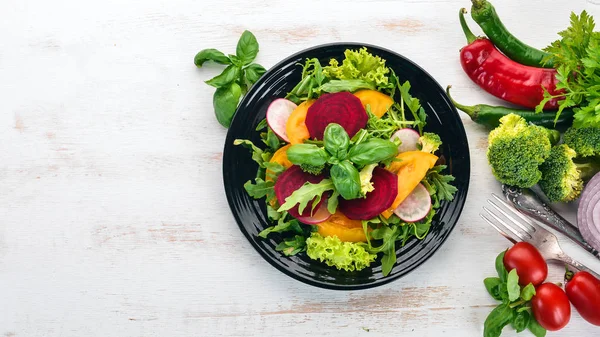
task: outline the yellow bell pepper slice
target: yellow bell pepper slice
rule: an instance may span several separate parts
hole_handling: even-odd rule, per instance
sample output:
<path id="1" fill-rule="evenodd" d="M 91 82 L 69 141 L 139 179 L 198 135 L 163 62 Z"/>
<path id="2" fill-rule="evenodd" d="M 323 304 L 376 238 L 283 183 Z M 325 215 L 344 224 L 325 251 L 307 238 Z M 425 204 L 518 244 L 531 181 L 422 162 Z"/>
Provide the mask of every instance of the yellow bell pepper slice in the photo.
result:
<path id="1" fill-rule="evenodd" d="M 305 123 L 307 113 L 309 108 L 314 102 L 314 100 L 310 100 L 302 103 L 292 112 L 286 123 L 286 132 L 288 137 L 291 144 L 298 144 L 303 143 L 303 141 L 310 138 L 310 135 Z"/>
<path id="2" fill-rule="evenodd" d="M 390 96 L 378 91 L 374 90 L 365 89 L 355 92 L 354 95 L 360 100 L 362 104 L 365 108 L 365 110 L 368 104 L 372 113 L 376 116 L 380 118 L 387 112 L 394 102 Z"/>
<path id="3" fill-rule="evenodd" d="M 432 154 L 420 151 L 408 151 L 399 154 L 396 158 L 401 160 L 391 163 L 387 169 L 392 172 L 397 174 L 398 180 L 398 194 L 391 207 L 383 212 L 381 213 L 385 218 L 389 218 L 393 214 L 393 210 L 399 206 L 414 189 L 426 175 L 428 170 L 433 168 L 438 159 L 438 157 Z"/>
<path id="4" fill-rule="evenodd" d="M 329 219 L 321 223 L 317 224 L 318 228 L 318 233 L 325 237 L 326 236 L 337 236 L 342 242 L 366 242 L 367 240 L 362 225 L 362 221 L 358 220 L 351 220 L 338 210 L 336 213 L 332 215 Z"/>

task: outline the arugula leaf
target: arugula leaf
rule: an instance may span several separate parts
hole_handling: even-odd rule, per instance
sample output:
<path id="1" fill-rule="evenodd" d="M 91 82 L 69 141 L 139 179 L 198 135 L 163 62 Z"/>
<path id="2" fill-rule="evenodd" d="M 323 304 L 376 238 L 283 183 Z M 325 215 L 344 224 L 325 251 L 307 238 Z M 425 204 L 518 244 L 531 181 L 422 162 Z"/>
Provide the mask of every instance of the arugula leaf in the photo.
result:
<path id="1" fill-rule="evenodd" d="M 244 139 L 235 139 L 234 141 L 234 145 L 241 145 L 252 150 L 252 158 L 259 166 L 264 168 L 265 166 L 264 162 L 269 160 L 270 158 L 269 159 L 270 154 L 265 153 L 263 150 L 254 145 L 252 141 Z"/>
<path id="2" fill-rule="evenodd" d="M 520 296 L 521 291 L 520 287 L 518 283 L 519 278 L 516 269 L 513 269 L 508 273 L 507 282 L 508 298 L 510 302 L 516 301 Z"/>
<path id="3" fill-rule="evenodd" d="M 245 30 L 242 34 L 238 42 L 236 49 L 236 54 L 238 58 L 242 61 L 244 65 L 250 64 L 256 57 L 259 51 L 259 46 L 256 38 L 249 30 Z"/>
<path id="4" fill-rule="evenodd" d="M 261 133 L 261 137 L 263 141 L 263 143 L 269 147 L 273 152 L 277 151 L 280 147 L 281 142 L 277 135 L 273 132 L 271 128 L 269 127 L 266 133 Z"/>
<path id="5" fill-rule="evenodd" d="M 502 284 L 501 280 L 497 277 L 490 277 L 485 279 L 484 280 L 484 284 L 489 294 L 495 299 L 499 301 L 503 301 L 501 296 L 498 287 Z"/>
<path id="6" fill-rule="evenodd" d="M 260 178 L 256 178 L 254 184 L 250 180 L 245 183 L 244 187 L 247 193 L 252 197 L 256 199 L 259 199 L 266 196 L 268 200 L 275 196 L 274 187 L 274 181 L 265 181 Z"/>
<path id="7" fill-rule="evenodd" d="M 360 89 L 368 89 L 375 90 L 375 86 L 369 82 L 359 79 L 350 79 L 346 80 L 332 80 L 316 88 L 316 92 L 319 93 L 323 92 L 330 93 L 335 93 L 345 91 L 354 92 Z"/>
<path id="8" fill-rule="evenodd" d="M 495 267 L 499 277 L 502 282 L 506 282 L 508 277 L 508 273 L 504 265 L 503 261 L 506 251 L 502 251 L 497 257 L 495 261 Z"/>
<path id="9" fill-rule="evenodd" d="M 202 50 L 195 55 L 194 60 L 194 64 L 199 68 L 201 68 L 203 64 L 207 61 L 212 61 L 221 64 L 227 65 L 232 63 L 228 57 L 218 50 L 210 48 L 211 49 L 206 49 Z"/>
<path id="10" fill-rule="evenodd" d="M 299 235 L 295 235 L 294 237 L 285 239 L 276 246 L 274 250 L 282 252 L 286 256 L 291 256 L 295 255 L 300 252 L 306 250 L 306 237 Z"/>
<path id="11" fill-rule="evenodd" d="M 298 204 L 298 210 L 301 214 L 311 200 L 316 197 L 320 197 L 323 193 L 330 190 L 334 190 L 333 182 L 329 179 L 323 179 L 322 181 L 316 184 L 306 183 L 301 187 L 285 199 L 285 203 L 277 210 L 280 212 L 288 210 L 292 208 Z"/>
<path id="12" fill-rule="evenodd" d="M 536 290 L 532 283 L 530 283 L 527 286 L 523 287 L 522 291 L 521 289 L 521 295 L 520 295 L 523 300 L 527 301 L 531 300 L 534 295 L 536 294 Z"/>
<path id="13" fill-rule="evenodd" d="M 259 122 L 255 129 L 255 131 L 259 131 L 263 130 L 263 129 L 268 127 L 268 124 L 266 118 L 265 118 Z"/>
<path id="14" fill-rule="evenodd" d="M 527 328 L 529 329 L 531 333 L 537 337 L 545 337 L 546 335 L 546 331 L 535 319 L 535 317 L 531 317 Z"/>
<path id="15" fill-rule="evenodd" d="M 222 73 L 216 76 L 209 80 L 205 81 L 205 83 L 216 88 L 220 88 L 224 87 L 238 79 L 240 75 L 241 69 L 234 65 L 228 65 Z M 237 107 L 237 101 L 236 104 Z"/>
<path id="16" fill-rule="evenodd" d="M 489 314 L 484 323 L 484 337 L 498 337 L 501 335 L 502 329 L 512 321 L 514 313 L 513 309 L 510 308 L 508 304 L 502 303 L 493 310 Z"/>
<path id="17" fill-rule="evenodd" d="M 282 216 L 282 215 L 286 214 L 285 212 L 283 213 L 277 212 L 277 211 L 274 207 L 269 204 L 268 203 L 266 207 L 267 211 L 267 215 L 270 220 L 275 221 L 279 220 Z"/>
<path id="18" fill-rule="evenodd" d="M 334 214 L 336 211 L 339 201 L 339 194 L 338 192 L 334 190 L 332 194 L 328 199 L 327 208 L 329 213 Z"/>
<path id="19" fill-rule="evenodd" d="M 382 267 L 382 275 L 387 276 L 392 269 L 396 261 L 396 251 L 395 242 L 400 235 L 400 231 L 397 225 L 391 226 L 382 226 L 370 232 L 372 238 L 376 240 L 382 240 L 382 244 L 377 247 L 370 247 L 369 252 L 374 253 L 383 252 L 383 255 L 381 259 Z"/>
<path id="20" fill-rule="evenodd" d="M 427 182 L 430 188 L 432 188 L 435 194 L 437 200 L 442 201 L 444 200 L 449 201 L 453 201 L 454 195 L 458 190 L 455 186 L 449 184 L 454 181 L 455 177 L 451 175 L 441 174 L 442 171 L 446 169 L 446 165 L 438 165 L 429 170 L 425 179 Z"/>
<path id="21" fill-rule="evenodd" d="M 286 212 L 285 215 L 281 216 L 278 220 L 277 225 L 269 227 L 261 231 L 258 235 L 262 238 L 266 238 L 271 233 L 282 233 L 290 231 L 300 234 L 304 233 L 303 232 L 302 228 L 297 220 L 293 218 L 287 221 L 286 222 L 287 214 Z"/>

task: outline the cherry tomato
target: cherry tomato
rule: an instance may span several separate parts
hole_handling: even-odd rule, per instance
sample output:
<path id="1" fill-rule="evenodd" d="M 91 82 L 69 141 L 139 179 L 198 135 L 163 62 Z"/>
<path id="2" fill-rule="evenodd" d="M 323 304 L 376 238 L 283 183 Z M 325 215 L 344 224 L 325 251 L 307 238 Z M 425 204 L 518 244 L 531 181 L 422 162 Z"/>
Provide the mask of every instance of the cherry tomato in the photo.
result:
<path id="1" fill-rule="evenodd" d="M 573 305 L 583 318 L 590 323 L 595 325 L 600 326 L 600 281 L 589 273 L 584 271 L 582 271 L 575 274 L 566 286 L 566 294 Z"/>
<path id="2" fill-rule="evenodd" d="M 536 288 L 536 294 L 531 301 L 533 314 L 538 323 L 547 330 L 552 331 L 556 331 L 561 329 L 566 326 L 570 319 L 571 311 L 569 300 L 567 296 L 563 290 L 555 284 L 551 283 L 545 283 Z"/>
<path id="3" fill-rule="evenodd" d="M 531 283 L 535 286 L 540 285 L 546 278 L 548 274 L 548 267 L 544 259 L 537 249 L 531 244 L 524 242 L 519 242 L 509 248 L 504 257 L 504 266 L 509 271 L 516 268 L 519 279 L 519 284 L 525 286 Z"/>

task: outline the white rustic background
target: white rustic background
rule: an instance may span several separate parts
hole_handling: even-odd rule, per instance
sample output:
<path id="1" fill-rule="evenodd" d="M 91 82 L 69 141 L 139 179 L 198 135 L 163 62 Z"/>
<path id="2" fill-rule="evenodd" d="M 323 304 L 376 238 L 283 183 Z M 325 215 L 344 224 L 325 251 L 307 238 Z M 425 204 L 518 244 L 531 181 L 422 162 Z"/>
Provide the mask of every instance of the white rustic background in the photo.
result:
<path id="1" fill-rule="evenodd" d="M 410 275 L 388 285 L 369 290 L 350 292 L 331 291 L 311 287 L 285 276 L 262 259 L 243 237 L 229 210 L 222 185 L 221 160 L 226 130 L 219 126 L 212 113 L 212 89 L 203 83 L 222 69 L 212 65 L 197 70 L 192 61 L 197 50 L 212 47 L 231 53 L 241 32 L 247 28 L 256 34 L 261 48 L 257 61 L 268 68 L 286 56 L 308 47 L 327 42 L 356 41 L 379 45 L 397 51 L 421 65 L 442 85 L 453 84 L 455 98 L 465 103 L 499 103 L 470 82 L 459 65 L 458 50 L 466 44 L 456 16 L 459 8 L 471 5 L 468 0 L 329 1 L 203 0 L 128 0 L 83 1 L 1 0 L 0 13 L 0 337 L 73 336 L 395 336 L 482 336 L 484 319 L 495 303 L 483 288 L 482 279 L 494 274 L 494 257 L 509 245 L 477 216 L 490 193 L 500 191 L 485 162 L 486 132 L 461 114 L 469 137 L 472 165 L 471 186 L 466 207 L 452 235 L 434 257 Z M 540 48 L 557 38 L 556 33 L 568 25 L 569 12 L 586 9 L 600 20 L 599 0 L 494 0 L 496 7 L 511 32 Z M 548 336 L 592 336 L 600 334 L 600 328 L 589 325 L 574 312 L 570 326 Z M 600 263 L 575 246 L 564 241 L 565 250 L 600 272 Z M 551 281 L 561 281 L 561 266 L 552 269 Z M 571 220 L 575 205 L 562 209 Z M 503 336 L 516 336 L 509 328 Z"/>

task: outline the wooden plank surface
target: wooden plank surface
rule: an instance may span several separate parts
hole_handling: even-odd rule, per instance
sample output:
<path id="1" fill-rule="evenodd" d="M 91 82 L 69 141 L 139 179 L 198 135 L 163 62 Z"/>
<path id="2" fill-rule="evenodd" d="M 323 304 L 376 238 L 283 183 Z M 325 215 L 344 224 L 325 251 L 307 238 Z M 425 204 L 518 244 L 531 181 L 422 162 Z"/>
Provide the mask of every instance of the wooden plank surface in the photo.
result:
<path id="1" fill-rule="evenodd" d="M 299 335 L 324 336 L 482 336 L 484 318 L 494 306 L 481 281 L 494 273 L 493 258 L 509 244 L 481 221 L 478 215 L 490 192 L 501 192 L 486 163 L 486 132 L 461 113 L 469 137 L 472 165 L 471 185 L 466 206 L 453 234 L 433 258 L 403 279 L 375 289 L 351 292 L 330 291 L 307 286 L 284 275 L 265 262 L 244 239 L 229 210 L 222 187 L 221 160 L 226 130 L 219 126 L 212 113 L 212 89 L 202 82 L 218 73 L 221 67 L 210 65 L 197 70 L 191 60 L 199 49 L 213 47 L 231 53 L 243 29 L 254 31 L 261 48 L 257 61 L 268 68 L 294 52 L 325 42 L 354 41 L 379 45 L 401 53 L 426 69 L 442 85 L 453 84 L 454 97 L 467 104 L 499 103 L 469 81 L 458 64 L 458 50 L 466 44 L 457 20 L 458 8 L 469 6 L 469 0 L 339 1 L 191 0 L 61 1 L 6 0 L 0 1 L 0 260 L 0 336 L 276 336 Z M 495 0 L 495 4 L 510 31 L 540 48 L 557 38 L 556 33 L 568 25 L 568 12 L 586 9 L 600 20 L 600 1 Z M 594 336 L 600 332 L 574 313 L 570 326 L 549 336 Z M 600 263 L 574 245 L 562 240 L 564 250 L 599 271 Z M 561 266 L 551 268 L 552 281 L 561 281 Z M 575 204 L 560 208 L 572 220 Z M 508 329 L 503 336 L 517 335 Z"/>

